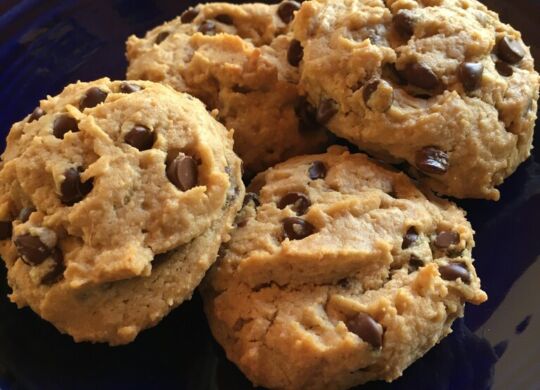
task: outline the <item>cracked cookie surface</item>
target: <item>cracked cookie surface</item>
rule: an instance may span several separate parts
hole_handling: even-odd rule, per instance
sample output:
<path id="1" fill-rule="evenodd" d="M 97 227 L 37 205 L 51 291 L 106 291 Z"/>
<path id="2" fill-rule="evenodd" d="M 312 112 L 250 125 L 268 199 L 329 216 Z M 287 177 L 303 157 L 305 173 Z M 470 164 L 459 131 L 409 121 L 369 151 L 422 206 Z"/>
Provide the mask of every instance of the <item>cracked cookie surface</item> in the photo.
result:
<path id="1" fill-rule="evenodd" d="M 8 281 L 13 291 L 9 298 L 19 306 L 29 306 L 41 316 L 77 340 L 102 341 L 117 344 L 131 341 L 140 330 L 156 323 L 175 306 L 188 298 L 214 260 L 221 241 L 225 237 L 243 196 L 239 158 L 232 152 L 232 135 L 207 112 L 203 104 L 196 99 L 167 87 L 149 82 L 124 82 L 101 79 L 93 82 L 70 84 L 57 96 L 42 100 L 34 112 L 11 128 L 0 167 L 0 215 L 2 230 L 0 252 L 8 268 Z"/>
<path id="2" fill-rule="evenodd" d="M 235 150 L 242 159 L 248 173 L 253 174 L 295 155 L 325 151 L 330 136 L 325 129 L 317 125 L 304 100 L 298 95 L 297 86 L 299 76 L 297 67 L 290 64 L 287 54 L 291 40 L 290 25 L 299 4 L 293 1 L 285 1 L 278 5 L 212 3 L 191 8 L 175 19 L 148 32 L 144 38 L 130 37 L 127 42 L 127 57 L 129 61 L 127 77 L 131 79 L 146 79 L 165 83 L 180 91 L 187 92 L 199 98 L 211 109 L 218 108 L 220 121 L 228 128 L 234 129 Z"/>
<path id="3" fill-rule="evenodd" d="M 312 105 L 333 107 L 325 125 L 332 131 L 356 144 L 362 149 L 389 161 L 406 162 L 411 165 L 411 172 L 439 193 L 461 198 L 483 198 L 498 200 L 499 192 L 495 187 L 503 182 L 530 154 L 534 125 L 536 117 L 539 81 L 528 47 L 524 44 L 518 31 L 500 21 L 497 15 L 475 0 L 316 0 L 304 2 L 294 21 L 294 36 L 300 42 L 303 55 L 300 84 L 307 94 Z"/>
<path id="4" fill-rule="evenodd" d="M 243 208 L 237 217 L 232 239 L 222 247 L 220 259 L 209 272 L 202 289 L 207 315 L 214 335 L 228 355 L 255 384 L 274 389 L 344 389 L 376 379 L 391 381 L 450 332 L 453 320 L 463 315 L 464 302 L 479 304 L 486 300 L 472 263 L 473 232 L 462 210 L 453 204 L 422 192 L 402 173 L 393 172 L 377 164 L 361 154 L 351 154 L 341 147 L 332 147 L 326 154 L 297 157 L 259 174 L 251 185 Z"/>

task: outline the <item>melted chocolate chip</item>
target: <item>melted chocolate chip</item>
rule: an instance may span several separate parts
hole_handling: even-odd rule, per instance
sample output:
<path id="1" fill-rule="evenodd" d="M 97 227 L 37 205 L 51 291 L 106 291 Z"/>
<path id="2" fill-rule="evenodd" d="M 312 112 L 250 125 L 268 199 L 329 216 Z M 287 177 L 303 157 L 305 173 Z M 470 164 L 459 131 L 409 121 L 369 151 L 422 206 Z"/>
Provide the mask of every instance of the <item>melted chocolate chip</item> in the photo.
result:
<path id="1" fill-rule="evenodd" d="M 41 284 L 49 286 L 58 282 L 63 279 L 63 274 L 65 270 L 65 266 L 62 252 L 55 248 L 52 252 L 51 256 L 55 263 L 53 269 L 43 276 L 41 280 Z"/>
<path id="2" fill-rule="evenodd" d="M 366 107 L 371 96 L 377 89 L 380 83 L 379 79 L 372 81 L 365 86 L 364 85 L 363 94 L 363 99 L 366 105 Z"/>
<path id="3" fill-rule="evenodd" d="M 301 193 L 296 192 L 292 192 L 285 195 L 277 204 L 279 209 L 283 209 L 289 206 L 299 215 L 304 215 L 307 211 L 311 205 L 309 198 L 305 195 Z"/>
<path id="4" fill-rule="evenodd" d="M 93 187 L 93 183 L 92 179 L 88 180 L 84 183 L 81 181 L 80 174 L 78 169 L 72 167 L 66 170 L 64 174 L 65 178 L 60 187 L 61 193 L 61 199 L 62 203 L 66 205 L 71 206 L 80 201 L 83 200 L 86 195 L 91 192 Z"/>
<path id="5" fill-rule="evenodd" d="M 338 111 L 338 105 L 336 101 L 330 98 L 322 99 L 317 110 L 316 119 L 319 124 L 324 125 L 329 122 Z"/>
<path id="6" fill-rule="evenodd" d="M 189 23 L 191 22 L 198 16 L 199 12 L 197 9 L 190 7 L 189 9 L 182 13 L 180 19 L 182 23 Z"/>
<path id="7" fill-rule="evenodd" d="M 471 276 L 465 265 L 461 263 L 449 263 L 451 264 L 439 266 L 439 273 L 441 274 L 441 278 L 445 280 L 452 281 L 457 280 L 459 277 L 464 283 L 469 284 L 471 281 Z"/>
<path id="8" fill-rule="evenodd" d="M 75 132 L 79 132 L 78 123 L 76 119 L 66 114 L 62 114 L 56 118 L 53 124 L 53 135 L 59 139 L 63 139 L 65 134 L 69 131 Z"/>
<path id="9" fill-rule="evenodd" d="M 0 240 L 5 240 L 11 238 L 12 232 L 12 222 L 10 221 L 0 221 Z"/>
<path id="10" fill-rule="evenodd" d="M 424 261 L 417 257 L 417 256 L 413 254 L 410 256 L 409 263 L 409 270 L 414 271 L 415 271 L 424 266 Z"/>
<path id="11" fill-rule="evenodd" d="M 440 86 L 440 82 L 436 74 L 427 66 L 423 64 L 419 63 L 411 63 L 406 66 L 404 73 L 405 77 L 409 83 L 420 88 L 427 90 L 432 90 L 436 89 Z"/>
<path id="12" fill-rule="evenodd" d="M 521 43 L 517 40 L 505 36 L 498 42 L 497 47 L 497 54 L 499 58 L 506 62 L 510 64 L 515 64 L 521 61 L 525 55 L 525 51 Z"/>
<path id="13" fill-rule="evenodd" d="M 36 208 L 34 207 L 28 207 L 21 209 L 17 219 L 21 221 L 23 223 L 27 222 L 31 214 L 36 211 Z"/>
<path id="14" fill-rule="evenodd" d="M 278 15 L 283 22 L 287 24 L 291 22 L 293 20 L 294 16 L 294 12 L 300 9 L 300 5 L 301 4 L 296 1 L 283 1 L 278 8 L 278 12 L 277 10 Z"/>
<path id="15" fill-rule="evenodd" d="M 282 220 L 285 236 L 290 240 L 301 240 L 315 233 L 315 228 L 312 224 L 300 218 L 296 217 L 290 217 Z"/>
<path id="16" fill-rule="evenodd" d="M 478 88 L 480 85 L 482 78 L 484 67 L 482 63 L 474 62 L 463 62 L 458 69 L 458 77 L 462 84 L 465 91 L 472 91 Z"/>
<path id="17" fill-rule="evenodd" d="M 108 95 L 108 93 L 97 87 L 92 87 L 87 90 L 85 96 L 81 100 L 80 105 L 80 109 L 83 110 L 86 108 L 92 108 L 105 101 Z"/>
<path id="18" fill-rule="evenodd" d="M 15 238 L 14 242 L 18 252 L 22 259 L 27 265 L 34 266 L 40 265 L 42 263 L 51 255 L 51 250 L 41 241 L 39 237 L 28 234 L 24 234 Z"/>
<path id="19" fill-rule="evenodd" d="M 505 77 L 509 77 L 513 75 L 513 70 L 512 66 L 505 62 L 498 59 L 495 63 L 495 67 L 499 74 L 500 74 Z"/>
<path id="20" fill-rule="evenodd" d="M 120 92 L 122 93 L 129 94 L 137 92 L 141 90 L 143 88 L 136 84 L 125 82 L 123 82 L 120 86 Z"/>
<path id="21" fill-rule="evenodd" d="M 326 177 L 327 173 L 327 169 L 325 164 L 321 161 L 314 161 L 310 166 L 308 170 L 308 175 L 311 180 L 323 179 Z"/>
<path id="22" fill-rule="evenodd" d="M 401 85 L 405 85 L 406 83 L 400 72 L 398 72 L 395 66 L 395 64 L 391 63 L 387 63 L 383 65 L 382 70 L 382 77 L 387 80 L 393 82 L 394 84 Z"/>
<path id="23" fill-rule="evenodd" d="M 425 147 L 416 153 L 416 167 L 421 171 L 428 174 L 432 174 L 441 175 L 446 173 L 448 169 L 449 165 L 449 159 L 447 153 L 437 148 L 438 147 L 429 146 Z"/>
<path id="24" fill-rule="evenodd" d="M 260 205 L 260 201 L 258 195 L 252 192 L 247 192 L 244 198 L 243 205 L 245 206 L 251 202 L 256 206 L 254 207 L 259 207 Z"/>
<path id="25" fill-rule="evenodd" d="M 215 20 L 216 20 L 221 23 L 228 25 L 233 25 L 233 20 L 231 16 L 227 14 L 220 14 L 216 16 L 215 15 Z"/>
<path id="26" fill-rule="evenodd" d="M 293 39 L 290 44 L 287 54 L 287 57 L 289 64 L 295 67 L 298 67 L 303 58 L 304 53 L 303 48 L 299 40 Z"/>
<path id="27" fill-rule="evenodd" d="M 360 312 L 355 316 L 349 319 L 345 322 L 347 327 L 349 331 L 355 334 L 364 341 L 370 344 L 373 348 L 378 349 L 382 348 L 383 338 L 383 327 L 377 322 L 369 315 L 365 313 Z"/>
<path id="28" fill-rule="evenodd" d="M 210 21 L 206 21 L 202 23 L 199 28 L 198 31 L 205 35 L 207 35 L 212 36 L 216 34 L 216 26 L 214 22 Z"/>
<path id="29" fill-rule="evenodd" d="M 402 249 L 406 249 L 408 248 L 416 242 L 418 238 L 418 233 L 415 227 L 411 226 L 407 231 L 403 238 L 402 245 Z"/>
<path id="30" fill-rule="evenodd" d="M 161 31 L 157 36 L 154 42 L 158 45 L 164 41 L 170 34 L 170 32 L 166 31 Z"/>
<path id="31" fill-rule="evenodd" d="M 182 153 L 180 153 L 167 167 L 166 173 L 169 179 L 176 187 L 182 191 L 187 191 L 196 186 L 198 181 L 198 167 L 196 162 L 193 158 Z"/>
<path id="32" fill-rule="evenodd" d="M 446 249 L 452 245 L 456 245 L 460 242 L 460 238 L 459 233 L 452 231 L 442 231 L 438 233 L 436 238 L 434 242 L 435 246 L 442 249 Z"/>
<path id="33" fill-rule="evenodd" d="M 410 14 L 410 13 L 404 10 L 400 10 L 393 18 L 392 22 L 395 29 L 401 37 L 409 39 L 413 35 L 414 31 L 415 20 Z"/>
<path id="34" fill-rule="evenodd" d="M 124 139 L 126 143 L 132 146 L 140 151 L 144 151 L 152 148 L 155 141 L 155 133 L 148 128 L 142 125 L 135 125 L 126 135 Z"/>
<path id="35" fill-rule="evenodd" d="M 39 107 L 36 107 L 30 116 L 28 120 L 28 122 L 32 122 L 39 119 L 40 118 L 45 114 L 44 110 Z"/>

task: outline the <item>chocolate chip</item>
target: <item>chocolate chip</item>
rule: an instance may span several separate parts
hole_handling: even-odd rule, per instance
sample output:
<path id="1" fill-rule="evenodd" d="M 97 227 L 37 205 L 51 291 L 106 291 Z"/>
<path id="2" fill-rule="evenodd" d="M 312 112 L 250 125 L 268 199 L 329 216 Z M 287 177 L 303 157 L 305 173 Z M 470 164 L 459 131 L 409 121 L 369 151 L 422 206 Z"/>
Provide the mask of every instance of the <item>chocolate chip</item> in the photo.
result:
<path id="1" fill-rule="evenodd" d="M 316 119 L 318 123 L 324 125 L 329 122 L 338 111 L 338 105 L 336 101 L 330 98 L 325 98 L 327 99 L 322 99 L 317 110 Z"/>
<path id="2" fill-rule="evenodd" d="M 417 257 L 416 255 L 412 254 L 411 255 L 409 261 L 409 269 L 412 271 L 418 270 L 420 268 L 424 266 L 424 261 Z"/>
<path id="3" fill-rule="evenodd" d="M 382 347 L 383 337 L 383 327 L 377 322 L 369 315 L 365 313 L 360 312 L 355 316 L 349 319 L 345 322 L 347 327 L 349 331 L 355 334 L 364 341 L 370 344 L 374 348 L 379 349 Z"/>
<path id="4" fill-rule="evenodd" d="M 318 128 L 318 124 L 316 120 L 317 110 L 309 103 L 305 97 L 302 97 L 299 101 L 298 105 L 294 108 L 299 120 L 300 131 L 312 131 Z"/>
<path id="5" fill-rule="evenodd" d="M 311 235 L 315 232 L 315 227 L 308 222 L 300 218 L 296 217 L 290 217 L 282 220 L 285 235 L 288 239 L 293 240 L 301 240 Z"/>
<path id="6" fill-rule="evenodd" d="M 5 240 L 11 238 L 12 232 L 12 222 L 10 221 L 0 221 L 0 240 Z"/>
<path id="7" fill-rule="evenodd" d="M 463 62 L 458 69 L 458 77 L 463 85 L 465 91 L 472 91 L 476 89 L 480 86 L 481 81 L 484 67 L 482 63 L 474 62 Z"/>
<path id="8" fill-rule="evenodd" d="M 186 191 L 196 186 L 198 179 L 198 169 L 196 161 L 191 157 L 181 153 L 167 166 L 166 174 L 168 178 L 176 187 L 182 191 Z"/>
<path id="9" fill-rule="evenodd" d="M 413 85 L 423 89 L 430 90 L 436 89 L 440 86 L 440 82 L 436 74 L 427 66 L 423 64 L 419 63 L 411 63 L 406 66 L 404 73 L 405 77 L 409 83 Z"/>
<path id="10" fill-rule="evenodd" d="M 249 88 L 250 87 L 242 86 L 237 84 L 232 87 L 232 91 L 236 93 L 245 94 L 247 94 L 253 92 L 253 89 Z"/>
<path id="11" fill-rule="evenodd" d="M 199 12 L 197 9 L 190 7 L 189 9 L 182 13 L 180 19 L 182 23 L 189 23 L 191 22 L 198 16 Z"/>
<path id="12" fill-rule="evenodd" d="M 415 227 L 411 226 L 407 231 L 403 238 L 402 245 L 402 249 L 406 249 L 408 248 L 417 241 L 418 237 L 418 233 Z"/>
<path id="13" fill-rule="evenodd" d="M 395 84 L 400 85 L 404 85 L 407 83 L 406 82 L 403 78 L 400 72 L 398 72 L 395 66 L 395 64 L 391 63 L 387 63 L 383 65 L 382 70 L 382 76 L 383 78 L 392 82 Z"/>
<path id="14" fill-rule="evenodd" d="M 56 118 L 53 124 L 53 135 L 59 139 L 63 139 L 65 134 L 69 131 L 75 132 L 79 132 L 78 123 L 76 119 L 66 114 L 62 114 Z"/>
<path id="15" fill-rule="evenodd" d="M 364 88 L 362 93 L 364 101 L 366 106 L 372 110 L 380 112 L 385 112 L 389 110 L 393 104 L 394 98 L 393 90 L 391 86 L 385 80 L 376 79 L 367 84 Z M 376 95 L 376 99 L 370 102 L 372 96 L 379 88 L 381 86 L 381 92 Z M 389 89 L 390 93 L 387 92 Z"/>
<path id="16" fill-rule="evenodd" d="M 495 63 L 495 67 L 499 74 L 500 74 L 505 77 L 509 77 L 513 75 L 513 70 L 512 66 L 505 62 L 498 59 Z"/>
<path id="17" fill-rule="evenodd" d="M 229 25 L 233 25 L 233 20 L 231 16 L 227 14 L 220 14 L 216 16 L 215 15 L 215 20 L 219 21 L 221 23 Z"/>
<path id="18" fill-rule="evenodd" d="M 459 278 L 465 283 L 468 284 L 471 282 L 471 277 L 470 273 L 467 269 L 466 266 L 461 263 L 451 263 L 447 265 L 443 265 L 439 266 L 439 272 L 443 280 L 453 281 Z"/>
<path id="19" fill-rule="evenodd" d="M 46 114 L 45 113 L 44 110 L 39 107 L 36 107 L 30 116 L 28 120 L 29 123 L 39 119 L 41 117 Z"/>
<path id="20" fill-rule="evenodd" d="M 308 170 L 308 175 L 311 180 L 323 179 L 326 177 L 327 173 L 327 169 L 325 165 L 322 161 L 314 161 L 310 166 Z"/>
<path id="21" fill-rule="evenodd" d="M 62 252 L 55 248 L 52 252 L 51 256 L 55 263 L 53 269 L 43 276 L 41 280 L 41 284 L 49 286 L 58 282 L 63 278 L 63 274 L 65 270 L 65 266 Z"/>
<path id="22" fill-rule="evenodd" d="M 434 242 L 435 246 L 442 249 L 446 249 L 452 245 L 456 245 L 460 242 L 460 238 L 459 233 L 452 231 L 442 231 L 438 233 L 436 238 Z"/>
<path id="23" fill-rule="evenodd" d="M 96 106 L 106 100 L 108 93 L 97 87 L 92 87 L 88 89 L 85 95 L 81 100 L 80 105 L 80 109 L 83 110 L 86 108 L 91 108 Z"/>
<path id="24" fill-rule="evenodd" d="M 260 206 L 260 201 L 258 195 L 252 192 L 248 192 L 245 196 L 243 201 L 243 205 L 245 206 L 251 202 L 253 202 L 256 208 Z"/>
<path id="25" fill-rule="evenodd" d="M 66 205 L 70 206 L 82 200 L 89 193 L 90 193 L 93 187 L 93 181 L 90 179 L 83 183 L 81 180 L 79 170 L 73 167 L 66 170 L 64 174 L 65 178 L 60 187 L 61 193 L 61 201 Z"/>
<path id="26" fill-rule="evenodd" d="M 414 31 L 415 20 L 410 14 L 410 13 L 404 10 L 400 10 L 393 18 L 392 22 L 395 29 L 398 33 L 401 36 L 408 39 L 413 35 Z"/>
<path id="27" fill-rule="evenodd" d="M 448 169 L 449 165 L 449 159 L 447 153 L 433 146 L 425 147 L 416 153 L 416 167 L 421 171 L 428 174 L 432 174 L 441 175 L 446 173 Z"/>
<path id="28" fill-rule="evenodd" d="M 206 21 L 202 23 L 199 28 L 198 31 L 205 35 L 207 35 L 212 36 L 216 34 L 216 26 L 214 22 L 210 21 Z"/>
<path id="29" fill-rule="evenodd" d="M 170 34 L 170 32 L 166 31 L 161 31 L 157 36 L 154 42 L 158 45 L 164 41 Z"/>
<path id="30" fill-rule="evenodd" d="M 295 67 L 298 67 L 303 58 L 304 52 L 303 53 L 303 48 L 299 40 L 293 39 L 290 44 L 287 55 L 287 57 L 289 64 Z"/>
<path id="31" fill-rule="evenodd" d="M 510 64 L 515 64 L 521 61 L 525 55 L 525 51 L 521 43 L 517 40 L 505 36 L 498 42 L 497 47 L 497 54 L 499 58 L 506 62 Z"/>
<path id="32" fill-rule="evenodd" d="M 125 82 L 123 82 L 120 86 L 120 92 L 122 93 L 129 94 L 137 92 L 141 90 L 143 88 L 136 84 Z"/>
<path id="33" fill-rule="evenodd" d="M 294 12 L 300 9 L 300 5 L 301 4 L 296 1 L 283 1 L 278 8 L 277 12 L 280 18 L 283 22 L 287 24 L 291 22 L 293 20 L 294 16 Z"/>
<path id="34" fill-rule="evenodd" d="M 155 133 L 148 128 L 142 125 L 135 125 L 125 136 L 125 142 L 132 146 L 140 151 L 144 151 L 152 148 L 155 141 Z"/>
<path id="35" fill-rule="evenodd" d="M 21 210 L 17 219 L 21 221 L 23 223 L 27 222 L 31 214 L 36 211 L 36 208 L 34 207 L 26 207 L 22 209 Z"/>
<path id="36" fill-rule="evenodd" d="M 32 266 L 36 266 L 42 263 L 51 255 L 51 250 L 41 241 L 39 237 L 28 234 L 24 234 L 15 238 L 14 242 L 18 252 L 24 262 L 28 265 Z"/>
<path id="37" fill-rule="evenodd" d="M 304 215 L 307 211 L 311 205 L 309 198 L 305 195 L 301 193 L 296 192 L 292 192 L 285 195 L 277 204 L 279 209 L 283 209 L 290 205 L 293 210 L 299 215 Z"/>
<path id="38" fill-rule="evenodd" d="M 365 86 L 364 85 L 363 94 L 363 98 L 366 105 L 367 107 L 367 104 L 371 96 L 377 89 L 381 81 L 377 79 L 369 83 Z"/>

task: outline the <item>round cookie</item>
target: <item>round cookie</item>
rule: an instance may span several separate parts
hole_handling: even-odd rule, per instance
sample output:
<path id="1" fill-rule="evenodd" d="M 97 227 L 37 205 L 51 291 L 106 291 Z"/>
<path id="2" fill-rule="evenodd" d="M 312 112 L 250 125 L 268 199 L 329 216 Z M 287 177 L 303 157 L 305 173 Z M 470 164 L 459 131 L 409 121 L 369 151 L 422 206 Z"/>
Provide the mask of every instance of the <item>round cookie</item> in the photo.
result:
<path id="1" fill-rule="evenodd" d="M 43 100 L 33 113 L 11 128 L 0 167 L 0 253 L 8 268 L 8 281 L 13 291 L 9 298 L 20 307 L 29 306 L 39 315 L 76 340 L 122 344 L 132 341 L 141 330 L 154 325 L 171 310 L 190 296 L 216 257 L 221 242 L 225 239 L 243 199 L 244 189 L 241 179 L 241 162 L 232 150 L 232 135 L 207 112 L 203 104 L 194 98 L 165 86 L 149 82 L 119 82 L 104 78 L 90 83 L 78 83 L 67 86 L 60 95 Z"/>
<path id="2" fill-rule="evenodd" d="M 497 15 L 475 0 L 386 0 L 342 0 L 336 1 L 316 0 L 304 2 L 294 21 L 294 35 L 303 48 L 300 84 L 314 105 L 332 107 L 333 116 L 329 116 L 327 125 L 330 130 L 356 144 L 362 149 L 391 162 L 408 162 L 414 175 L 438 192 L 460 198 L 483 198 L 497 200 L 500 195 L 496 187 L 529 156 L 537 108 L 539 81 L 529 50 L 522 41 L 519 33 L 510 26 L 500 22 Z"/>
<path id="3" fill-rule="evenodd" d="M 127 57 L 129 61 L 127 77 L 131 79 L 146 79 L 165 83 L 180 91 L 187 92 L 201 99 L 211 109 L 219 109 L 219 120 L 228 128 L 234 129 L 235 150 L 242 159 L 248 176 L 295 155 L 325 151 L 330 136 L 324 128 L 316 125 L 314 111 L 297 93 L 298 67 L 290 64 L 287 54 L 291 39 L 289 27 L 299 4 L 293 1 L 285 1 L 277 5 L 212 3 L 191 8 L 175 19 L 148 32 L 144 38 L 130 37 L 127 42 Z"/>
<path id="4" fill-rule="evenodd" d="M 364 154 L 351 154 L 341 147 L 331 147 L 327 154 L 297 157 L 259 174 L 250 189 L 260 194 L 248 194 L 230 241 L 222 247 L 219 261 L 211 269 L 202 286 L 205 308 L 212 332 L 227 354 L 254 384 L 273 389 L 345 389 L 374 379 L 393 380 L 451 331 L 452 322 L 463 315 L 464 302 L 479 304 L 487 299 L 472 264 L 473 232 L 461 209 L 451 203 L 423 193 L 402 173 L 393 172 L 371 161 Z"/>

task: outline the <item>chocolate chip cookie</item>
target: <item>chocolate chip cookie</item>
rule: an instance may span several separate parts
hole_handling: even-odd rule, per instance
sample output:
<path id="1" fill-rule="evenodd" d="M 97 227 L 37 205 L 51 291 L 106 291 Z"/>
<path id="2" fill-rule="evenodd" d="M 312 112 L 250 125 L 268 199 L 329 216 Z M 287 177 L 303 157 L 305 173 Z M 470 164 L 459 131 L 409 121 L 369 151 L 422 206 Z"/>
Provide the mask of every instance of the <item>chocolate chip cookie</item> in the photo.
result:
<path id="1" fill-rule="evenodd" d="M 212 3 L 191 8 L 175 19 L 148 32 L 144 38 L 130 37 L 127 42 L 127 57 L 129 61 L 127 77 L 131 79 L 145 79 L 166 83 L 180 91 L 187 92 L 201 99 L 209 109 L 218 109 L 220 119 L 227 128 L 234 129 L 235 150 L 242 159 L 247 172 L 253 174 L 295 155 L 325 151 L 330 136 L 323 127 L 317 124 L 315 110 L 297 93 L 298 69 L 291 57 L 289 49 L 291 43 L 290 26 L 300 4 L 294 1 L 284 1 L 277 5 Z"/>
<path id="2" fill-rule="evenodd" d="M 310 103 L 326 114 L 324 124 L 331 130 L 378 157 L 394 162 L 407 162 L 410 171 L 437 192 L 461 198 L 483 198 L 497 200 L 500 195 L 496 187 L 529 156 L 537 107 L 539 80 L 529 50 L 516 30 L 500 21 L 497 15 L 475 0 L 411 0 L 339 1 L 318 0 L 304 2 L 294 21 L 295 44 L 290 48 L 300 60 L 301 85 L 309 97 Z"/>
<path id="3" fill-rule="evenodd" d="M 296 157 L 257 176 L 250 188 L 230 241 L 222 247 L 220 258 L 202 284 L 207 315 L 213 333 L 228 355 L 255 384 L 274 389 L 344 389 L 376 379 L 392 381 L 450 332 L 452 322 L 463 315 L 464 302 L 479 304 L 487 299 L 474 269 L 472 256 L 473 232 L 461 209 L 451 203 L 422 192 L 402 173 L 393 172 L 371 161 L 364 154 L 351 154 L 341 147 L 331 147 L 327 154 Z"/>
<path id="4" fill-rule="evenodd" d="M 141 330 L 155 324 L 172 309 L 190 296 L 216 257 L 219 246 L 226 236 L 243 198 L 240 161 L 232 150 L 232 134 L 211 116 L 197 99 L 161 85 L 139 81 L 122 82 L 101 79 L 90 83 L 78 83 L 67 86 L 60 95 L 42 100 L 33 113 L 11 128 L 0 167 L 0 253 L 8 268 L 8 281 L 13 291 L 9 298 L 20 307 L 29 306 L 42 317 L 76 340 L 120 344 L 132 341 Z"/>

